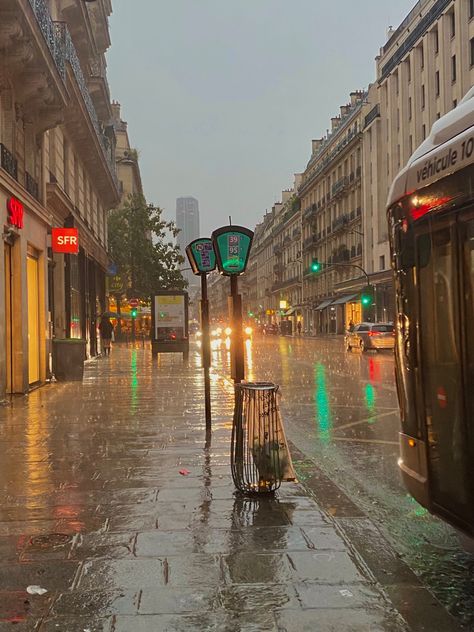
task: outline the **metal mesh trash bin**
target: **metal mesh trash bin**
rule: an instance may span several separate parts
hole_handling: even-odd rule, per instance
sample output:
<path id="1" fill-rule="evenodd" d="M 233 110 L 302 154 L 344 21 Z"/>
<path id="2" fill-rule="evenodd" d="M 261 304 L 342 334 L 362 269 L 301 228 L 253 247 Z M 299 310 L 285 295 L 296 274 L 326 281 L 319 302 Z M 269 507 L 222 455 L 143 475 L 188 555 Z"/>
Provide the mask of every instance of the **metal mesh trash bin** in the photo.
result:
<path id="1" fill-rule="evenodd" d="M 273 492 L 279 488 L 283 480 L 296 480 L 282 424 L 278 403 L 278 394 L 279 386 L 272 383 L 245 383 L 235 385 L 235 403 L 231 447 L 231 466 L 234 483 L 239 491 L 252 494 Z"/>

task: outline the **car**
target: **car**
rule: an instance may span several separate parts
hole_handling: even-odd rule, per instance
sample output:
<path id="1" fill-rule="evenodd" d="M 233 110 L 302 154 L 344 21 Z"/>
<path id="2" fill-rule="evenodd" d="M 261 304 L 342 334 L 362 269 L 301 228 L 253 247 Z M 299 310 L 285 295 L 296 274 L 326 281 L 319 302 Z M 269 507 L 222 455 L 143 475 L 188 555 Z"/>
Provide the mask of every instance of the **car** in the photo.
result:
<path id="1" fill-rule="evenodd" d="M 278 335 L 279 332 L 278 325 L 274 323 L 270 323 L 272 324 L 268 324 L 264 325 L 263 332 L 266 335 Z"/>
<path id="2" fill-rule="evenodd" d="M 346 332 L 345 340 L 346 350 L 350 351 L 353 349 L 357 349 L 363 352 L 370 350 L 393 350 L 395 345 L 395 331 L 392 323 L 373 323 L 365 322 L 355 325 L 354 330 Z"/>

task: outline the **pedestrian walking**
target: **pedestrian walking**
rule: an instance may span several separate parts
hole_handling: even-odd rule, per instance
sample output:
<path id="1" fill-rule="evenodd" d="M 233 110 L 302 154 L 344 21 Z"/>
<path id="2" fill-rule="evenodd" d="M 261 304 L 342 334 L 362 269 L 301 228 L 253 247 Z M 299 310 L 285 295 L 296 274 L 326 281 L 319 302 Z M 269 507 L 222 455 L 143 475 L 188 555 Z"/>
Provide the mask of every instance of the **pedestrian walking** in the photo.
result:
<path id="1" fill-rule="evenodd" d="M 348 331 L 351 333 L 353 333 L 355 326 L 355 325 L 352 319 L 351 319 L 348 326 Z"/>
<path id="2" fill-rule="evenodd" d="M 300 320 L 297 323 L 297 331 L 299 336 L 301 336 L 302 324 Z"/>
<path id="3" fill-rule="evenodd" d="M 111 343 L 114 331 L 114 327 L 108 315 L 102 315 L 100 324 L 99 328 L 102 346 L 105 356 L 110 355 L 111 347 Z"/>

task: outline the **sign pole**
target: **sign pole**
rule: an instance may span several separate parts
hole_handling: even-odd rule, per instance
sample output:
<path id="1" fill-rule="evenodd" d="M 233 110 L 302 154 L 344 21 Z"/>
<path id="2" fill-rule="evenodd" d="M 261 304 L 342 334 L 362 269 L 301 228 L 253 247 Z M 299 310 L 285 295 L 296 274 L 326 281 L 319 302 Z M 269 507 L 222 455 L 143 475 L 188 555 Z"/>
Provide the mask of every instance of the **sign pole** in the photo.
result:
<path id="1" fill-rule="evenodd" d="M 207 279 L 207 273 L 201 273 L 201 315 L 202 337 L 202 358 L 204 373 L 205 403 L 206 438 L 209 438 L 211 431 L 211 403 L 210 380 L 211 353 L 210 344 L 209 304 L 208 298 Z"/>
<path id="2" fill-rule="evenodd" d="M 242 302 L 241 295 L 238 294 L 238 276 L 233 274 L 230 278 L 230 286 L 231 290 L 230 301 L 230 315 L 232 332 L 231 337 L 231 357 L 232 377 L 235 384 L 242 382 L 245 378 L 244 348 L 242 330 Z"/>

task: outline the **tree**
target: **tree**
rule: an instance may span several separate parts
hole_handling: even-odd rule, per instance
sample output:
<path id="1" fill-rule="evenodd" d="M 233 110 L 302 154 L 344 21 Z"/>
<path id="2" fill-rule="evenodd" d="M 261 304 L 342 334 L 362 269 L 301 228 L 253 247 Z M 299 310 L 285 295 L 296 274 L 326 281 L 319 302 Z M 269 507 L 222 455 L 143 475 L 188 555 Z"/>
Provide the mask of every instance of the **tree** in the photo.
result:
<path id="1" fill-rule="evenodd" d="M 110 257 L 117 266 L 120 275 L 134 297 L 146 300 L 158 289 L 184 289 L 186 283 L 179 269 L 184 261 L 177 246 L 169 240 L 169 232 L 175 238 L 179 232 L 174 223 L 162 220 L 162 209 L 147 204 L 143 195 L 137 194 L 130 197 L 121 207 L 110 212 L 108 223 Z"/>

